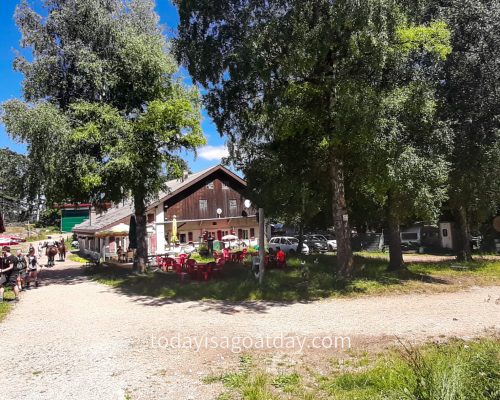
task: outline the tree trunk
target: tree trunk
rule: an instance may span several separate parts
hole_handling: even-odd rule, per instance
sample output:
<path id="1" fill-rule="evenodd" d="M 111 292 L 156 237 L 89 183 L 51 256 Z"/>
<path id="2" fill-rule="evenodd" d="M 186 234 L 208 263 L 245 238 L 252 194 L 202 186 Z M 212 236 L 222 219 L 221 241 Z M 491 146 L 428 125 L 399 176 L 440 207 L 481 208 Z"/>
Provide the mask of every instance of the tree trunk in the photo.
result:
<path id="1" fill-rule="evenodd" d="M 456 247 L 456 255 L 457 261 L 472 261 L 472 255 L 470 241 L 470 232 L 469 228 L 467 212 L 464 207 L 459 207 L 456 213 L 458 222 L 458 231 Z"/>
<path id="2" fill-rule="evenodd" d="M 396 271 L 401 270 L 405 268 L 402 252 L 401 244 L 400 227 L 400 222 L 398 217 L 394 210 L 391 196 L 389 193 L 386 208 L 386 215 L 388 227 L 389 245 L 389 260 L 388 271 Z"/>
<path id="3" fill-rule="evenodd" d="M 259 256 L 260 260 L 259 269 L 259 284 L 262 285 L 264 277 L 265 269 L 265 230 L 264 211 L 263 207 L 258 209 L 259 219 Z"/>
<path id="4" fill-rule="evenodd" d="M 351 245 L 351 235 L 348 217 L 347 203 L 345 197 L 344 171 L 342 162 L 338 160 L 334 159 L 330 167 L 332 190 L 333 188 L 332 198 L 334 225 L 337 243 L 337 252 L 338 272 L 339 276 L 346 278 L 352 277 L 353 273 L 353 255 Z"/>
<path id="5" fill-rule="evenodd" d="M 299 224 L 298 241 L 297 250 L 297 254 L 301 254 L 302 249 L 304 242 L 304 226 L 303 219 L 302 216 Z"/>
<path id="6" fill-rule="evenodd" d="M 139 193 L 134 195 L 134 202 L 136 221 L 137 247 L 133 267 L 136 272 L 144 273 L 146 269 L 147 258 L 148 254 L 147 241 L 147 230 L 146 226 L 147 224 L 146 209 L 145 200 L 143 194 Z"/>

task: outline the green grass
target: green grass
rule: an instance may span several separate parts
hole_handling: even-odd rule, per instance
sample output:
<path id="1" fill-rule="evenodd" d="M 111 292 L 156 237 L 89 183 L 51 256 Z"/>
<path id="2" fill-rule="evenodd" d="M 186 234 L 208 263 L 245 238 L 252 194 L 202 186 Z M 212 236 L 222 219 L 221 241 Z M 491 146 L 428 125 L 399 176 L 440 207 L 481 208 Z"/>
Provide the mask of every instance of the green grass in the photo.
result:
<path id="1" fill-rule="evenodd" d="M 229 373 L 206 377 L 202 381 L 207 384 L 221 382 L 225 389 L 219 399 L 270 400 L 287 399 L 291 400 L 318 399 L 357 400 L 498 400 L 500 396 L 500 340 L 491 338 L 467 342 L 457 340 L 441 345 L 428 345 L 418 348 L 393 349 L 373 356 L 355 355 L 346 360 L 335 360 L 327 373 L 317 374 L 310 365 L 299 372 L 295 366 L 289 371 L 281 371 L 277 373 L 264 372 L 263 362 L 240 363 L 240 369 Z"/>
<path id="2" fill-rule="evenodd" d="M 11 309 L 11 305 L 5 301 L 0 303 L 0 322 L 5 318 L 10 311 Z"/>
<path id="3" fill-rule="evenodd" d="M 323 255 L 289 259 L 287 271 L 272 269 L 266 272 L 263 286 L 259 286 L 249 270 L 249 266 L 233 263 L 226 263 L 222 276 L 218 279 L 205 282 L 197 281 L 182 283 L 174 273 L 167 274 L 151 273 L 140 277 L 120 268 L 101 267 L 88 272 L 96 281 L 116 287 L 126 293 L 158 297 L 166 299 L 186 299 L 190 300 L 209 299 L 235 301 L 254 300 L 287 301 L 313 300 L 322 298 L 421 292 L 429 293 L 436 292 L 454 291 L 475 285 L 491 285 L 500 284 L 500 261 L 477 261 L 461 265 L 469 267 L 464 272 L 451 268 L 458 263 L 416 263 L 408 265 L 408 270 L 396 273 L 386 271 L 387 260 L 380 258 L 356 256 L 355 261 L 357 272 L 356 278 L 350 281 L 339 280 L 335 275 L 336 256 L 332 255 Z M 305 261 L 306 272 L 300 263 Z"/>
<path id="4" fill-rule="evenodd" d="M 70 261 L 82 263 L 86 263 L 87 261 L 86 259 L 81 257 L 77 254 L 70 253 L 68 256 L 68 258 Z"/>
<path id="5" fill-rule="evenodd" d="M 13 300 L 15 297 L 14 293 L 10 289 L 6 289 L 4 293 L 4 301 L 0 303 L 0 322 L 5 318 L 12 309 L 12 305 L 11 305 L 9 300 Z"/>
<path id="6" fill-rule="evenodd" d="M 49 235 L 52 236 L 59 234 L 60 234 L 60 231 L 58 227 L 49 227 L 41 230 L 38 234 L 34 235 L 33 234 L 28 238 L 29 237 L 26 238 L 27 242 L 32 242 L 39 241 L 47 239 Z"/>

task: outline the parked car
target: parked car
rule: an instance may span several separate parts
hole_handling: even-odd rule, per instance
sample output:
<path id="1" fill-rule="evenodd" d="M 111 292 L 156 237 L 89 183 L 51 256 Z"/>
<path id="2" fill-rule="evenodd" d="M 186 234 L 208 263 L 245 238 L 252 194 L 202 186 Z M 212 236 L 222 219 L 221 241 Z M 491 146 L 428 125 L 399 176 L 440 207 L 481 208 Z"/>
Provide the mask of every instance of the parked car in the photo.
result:
<path id="1" fill-rule="evenodd" d="M 313 234 L 313 236 L 314 236 L 320 240 L 325 241 L 326 241 L 328 249 L 328 251 L 336 251 L 337 249 L 337 242 L 334 236 L 330 235 L 317 234 Z"/>
<path id="2" fill-rule="evenodd" d="M 305 235 L 304 238 L 304 243 L 308 246 L 311 253 L 323 253 L 328 251 L 328 244 L 326 240 L 326 239 L 320 237 L 315 235 Z"/>
<path id="3" fill-rule="evenodd" d="M 297 246 L 298 248 L 299 240 L 293 237 L 281 236 L 283 237 L 275 237 L 271 238 L 267 246 L 275 252 L 279 246 L 285 253 L 297 253 L 298 251 Z M 302 244 L 301 254 L 309 254 L 309 248 L 307 244 Z"/>

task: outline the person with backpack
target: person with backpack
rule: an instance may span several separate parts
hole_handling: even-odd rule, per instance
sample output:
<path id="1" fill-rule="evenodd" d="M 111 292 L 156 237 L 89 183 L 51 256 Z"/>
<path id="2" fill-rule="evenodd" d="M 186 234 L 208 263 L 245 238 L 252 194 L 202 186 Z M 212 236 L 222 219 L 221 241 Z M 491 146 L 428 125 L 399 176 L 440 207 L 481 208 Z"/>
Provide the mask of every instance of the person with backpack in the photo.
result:
<path id="1" fill-rule="evenodd" d="M 28 253 L 28 274 L 26 278 L 26 289 L 29 289 L 30 287 L 31 282 L 35 282 L 35 287 L 38 287 L 38 272 L 40 268 L 40 265 L 38 264 L 38 260 L 35 254 L 35 249 L 34 249 Z"/>
<path id="2" fill-rule="evenodd" d="M 21 291 L 23 290 L 27 277 L 27 262 L 25 256 L 23 255 L 21 250 L 19 250 L 18 249 L 16 258 L 17 260 L 17 264 L 16 266 L 18 274 L 18 284 Z"/>
<path id="3" fill-rule="evenodd" d="M 15 301 L 19 301 L 19 297 L 20 289 L 18 283 L 18 278 L 19 274 L 17 270 L 17 257 L 11 254 L 9 245 L 2 248 L 3 253 L 2 266 L 0 269 L 0 302 L 3 302 L 5 286 L 11 286 L 15 296 Z"/>

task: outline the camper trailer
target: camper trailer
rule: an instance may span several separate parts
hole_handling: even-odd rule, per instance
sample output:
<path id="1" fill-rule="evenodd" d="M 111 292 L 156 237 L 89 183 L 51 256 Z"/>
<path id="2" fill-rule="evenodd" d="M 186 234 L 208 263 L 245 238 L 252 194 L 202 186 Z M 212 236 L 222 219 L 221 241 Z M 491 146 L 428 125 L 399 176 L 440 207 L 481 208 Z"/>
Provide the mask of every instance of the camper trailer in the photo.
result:
<path id="1" fill-rule="evenodd" d="M 429 225 L 421 223 L 417 223 L 409 227 L 402 229 L 400 235 L 402 244 L 408 245 L 412 245 L 420 247 L 440 247 L 440 231 L 438 227 L 434 225 Z"/>

